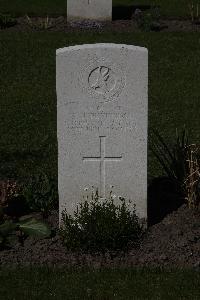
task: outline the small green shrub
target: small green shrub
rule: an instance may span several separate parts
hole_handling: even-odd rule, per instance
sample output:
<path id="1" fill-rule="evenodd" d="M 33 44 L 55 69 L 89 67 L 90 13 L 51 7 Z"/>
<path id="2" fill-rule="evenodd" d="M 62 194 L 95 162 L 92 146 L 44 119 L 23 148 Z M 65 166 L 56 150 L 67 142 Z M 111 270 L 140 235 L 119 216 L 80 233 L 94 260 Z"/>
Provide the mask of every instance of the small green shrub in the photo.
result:
<path id="1" fill-rule="evenodd" d="M 62 225 L 60 231 L 60 233 L 64 243 L 68 250 L 93 253 L 98 252 L 104 253 L 108 252 L 113 252 L 128 251 L 129 248 L 137 245 L 143 232 L 143 226 L 139 224 L 139 220 L 135 213 L 135 207 L 133 212 L 129 211 L 124 198 L 120 198 L 121 202 L 118 206 L 114 204 L 114 197 L 111 196 L 109 199 L 101 199 L 97 192 L 91 196 L 91 200 L 89 202 L 89 197 L 82 203 L 78 205 L 73 217 L 66 212 L 66 210 L 62 212 Z"/>
<path id="2" fill-rule="evenodd" d="M 22 192 L 31 211 L 40 212 L 43 214 L 43 217 L 47 217 L 52 209 L 56 207 L 58 197 L 57 192 L 56 186 L 54 180 L 46 175 L 45 173 L 40 171 L 40 173 L 38 174 L 33 174 L 26 183 L 23 184 L 23 192 Z"/>
<path id="3" fill-rule="evenodd" d="M 4 14 L 0 13 L 0 28 L 3 29 L 13 26 L 18 22 L 12 17 L 10 17 L 12 16 L 8 14 Z"/>
<path id="4" fill-rule="evenodd" d="M 51 20 L 48 16 L 45 18 L 38 18 L 38 20 L 33 21 L 35 20 L 31 19 L 27 14 L 26 17 L 26 21 L 29 26 L 34 29 L 39 30 L 47 30 L 53 27 L 53 24 Z"/>
<path id="5" fill-rule="evenodd" d="M 149 147 L 155 156 L 165 172 L 170 179 L 175 180 L 178 184 L 184 195 L 189 207 L 197 207 L 200 203 L 200 146 L 193 144 L 189 143 L 188 133 L 185 127 L 180 135 L 176 129 L 176 142 L 170 146 L 166 143 L 157 130 L 150 130 L 149 132 L 150 140 Z"/>
<path id="6" fill-rule="evenodd" d="M 186 161 L 187 159 L 187 149 L 189 145 L 188 134 L 187 130 L 183 129 L 182 133 L 179 135 L 178 131 L 176 131 L 176 142 L 172 145 L 168 145 L 156 129 L 150 129 L 149 132 L 150 141 L 149 146 L 150 149 L 153 153 L 169 178 L 177 180 L 182 185 L 186 177 L 187 169 Z"/>

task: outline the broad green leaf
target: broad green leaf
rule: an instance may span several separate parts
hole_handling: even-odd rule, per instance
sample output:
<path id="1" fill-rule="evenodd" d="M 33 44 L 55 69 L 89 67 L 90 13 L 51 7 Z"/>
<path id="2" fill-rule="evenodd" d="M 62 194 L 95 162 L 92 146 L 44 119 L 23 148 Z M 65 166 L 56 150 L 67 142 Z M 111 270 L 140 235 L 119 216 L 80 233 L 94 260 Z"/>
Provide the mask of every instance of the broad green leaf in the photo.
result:
<path id="1" fill-rule="evenodd" d="M 28 218 L 28 219 L 21 221 L 17 223 L 19 225 L 19 229 L 24 232 L 24 233 L 32 236 L 43 237 L 49 237 L 51 233 L 51 231 L 47 225 L 42 222 L 37 220 L 33 218 Z"/>

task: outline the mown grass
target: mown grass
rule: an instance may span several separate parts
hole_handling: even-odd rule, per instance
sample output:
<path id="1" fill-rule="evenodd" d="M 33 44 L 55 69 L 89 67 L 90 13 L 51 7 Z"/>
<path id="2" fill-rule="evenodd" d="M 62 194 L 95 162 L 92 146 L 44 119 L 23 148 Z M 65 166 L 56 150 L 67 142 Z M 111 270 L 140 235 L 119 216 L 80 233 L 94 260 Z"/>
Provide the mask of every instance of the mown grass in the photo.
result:
<path id="1" fill-rule="evenodd" d="M 193 270 L 166 270 L 143 268 L 144 269 L 124 268 L 109 269 L 107 268 L 96 269 L 62 268 L 35 267 L 27 268 L 1 268 L 0 275 L 1 288 L 0 299 L 4 300 L 43 299 L 93 299 L 97 300 L 110 299 L 159 300 L 157 299 L 168 300 L 190 299 L 195 300 L 199 299 L 200 289 L 199 281 L 200 279 L 200 273 Z"/>
<path id="2" fill-rule="evenodd" d="M 26 14 L 33 15 L 40 15 L 42 16 L 47 14 L 50 15 L 66 15 L 67 0 L 28 0 L 30 1 L 24 0 L 0 0 L 0 12 L 10 12 L 17 16 Z M 178 17 L 176 16 L 183 17 L 189 17 L 188 4 L 190 0 L 153 0 L 155 1 L 147 0 L 113 0 L 113 6 L 123 5 L 122 6 L 128 5 L 143 4 L 149 4 L 153 5 L 160 6 L 160 11 L 163 16 Z M 198 2 L 198 0 L 193 0 L 194 4 Z"/>
<path id="3" fill-rule="evenodd" d="M 199 85 L 200 71 L 198 67 L 200 63 L 199 49 L 200 43 L 199 35 L 195 33 L 168 33 L 164 35 L 160 33 L 87 33 L 68 34 L 55 32 L 21 33 L 2 33 L 0 35 L 0 64 L 1 68 L 0 85 L 0 157 L 1 161 L 0 168 L 0 174 L 15 174 L 19 176 L 30 173 L 40 168 L 57 178 L 57 149 L 56 126 L 56 97 L 55 74 L 55 53 L 57 48 L 78 44 L 104 42 L 109 42 L 130 44 L 147 47 L 149 52 L 149 126 L 159 129 L 160 133 L 171 143 L 175 138 L 175 128 L 182 129 L 184 124 L 189 130 L 189 134 L 192 142 L 198 142 L 200 137 L 199 126 L 200 107 L 199 102 L 200 89 Z M 159 175 L 160 170 L 157 163 L 149 152 L 149 163 L 148 172 L 149 176 Z"/>

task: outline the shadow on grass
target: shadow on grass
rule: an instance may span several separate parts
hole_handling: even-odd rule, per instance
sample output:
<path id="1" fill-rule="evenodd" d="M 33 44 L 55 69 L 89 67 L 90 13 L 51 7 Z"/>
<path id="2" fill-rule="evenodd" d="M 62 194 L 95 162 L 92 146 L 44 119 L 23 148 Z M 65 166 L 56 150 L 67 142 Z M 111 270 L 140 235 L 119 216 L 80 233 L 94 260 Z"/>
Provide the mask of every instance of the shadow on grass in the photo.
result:
<path id="1" fill-rule="evenodd" d="M 177 183 L 177 182 L 172 180 L 167 177 L 157 177 L 152 180 L 148 187 L 148 201 L 147 206 L 148 222 L 148 226 L 150 226 L 160 222 L 167 214 L 169 214 L 175 210 L 177 210 L 184 202 L 184 196 L 182 191 Z"/>
<path id="2" fill-rule="evenodd" d="M 139 10 L 144 11 L 152 8 L 154 6 L 148 5 L 141 5 L 137 4 L 139 5 L 123 6 L 114 6 L 112 9 L 112 20 L 130 20 L 132 17 L 136 9 L 141 9 Z"/>

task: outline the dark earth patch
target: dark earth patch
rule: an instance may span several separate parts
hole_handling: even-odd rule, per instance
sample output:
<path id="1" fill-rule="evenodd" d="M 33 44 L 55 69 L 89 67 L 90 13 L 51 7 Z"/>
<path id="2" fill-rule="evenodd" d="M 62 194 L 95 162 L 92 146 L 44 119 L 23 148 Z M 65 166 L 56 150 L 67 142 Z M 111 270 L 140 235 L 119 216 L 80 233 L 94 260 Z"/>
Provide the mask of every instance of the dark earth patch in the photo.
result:
<path id="1" fill-rule="evenodd" d="M 4 29 L 0 29 L 0 31 L 16 31 L 25 32 L 46 30 L 50 31 L 60 31 L 64 32 L 85 31 L 83 30 L 92 31 L 107 31 L 120 32 L 124 31 L 128 32 L 141 31 L 138 27 L 135 19 L 134 18 L 130 20 L 125 19 L 119 20 L 114 20 L 111 22 L 101 22 L 87 21 L 72 23 L 67 23 L 67 19 L 62 16 L 55 18 L 48 18 L 48 24 L 47 29 L 42 28 L 40 25 L 41 23 L 45 24 L 45 18 L 34 17 L 30 18 L 32 24 L 28 23 L 26 17 L 17 18 L 17 24 L 13 26 Z M 159 26 L 155 26 L 151 31 L 174 32 L 193 32 L 200 31 L 200 25 L 192 23 L 190 20 L 180 19 L 160 19 Z"/>
<path id="2" fill-rule="evenodd" d="M 116 266 L 143 266 L 173 268 L 173 267 L 184 268 L 192 268 L 200 270 L 200 210 L 189 209 L 185 203 L 175 211 L 168 215 L 160 222 L 148 228 L 144 235 L 140 244 L 137 249 L 130 250 L 130 254 L 118 256 L 113 258 L 109 255 L 103 256 L 99 255 L 93 256 L 85 254 L 77 254 L 66 251 L 58 234 L 58 212 L 53 210 L 47 221 L 57 233 L 54 237 L 42 240 L 29 237 L 25 242 L 24 246 L 18 245 L 12 250 L 4 250 L 0 252 L 0 265 L 15 265 L 44 264 L 60 266 L 84 266 L 84 265 L 96 267 L 105 266 L 109 267 Z M 34 214 L 38 219 L 42 218 L 40 214 Z"/>

